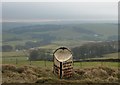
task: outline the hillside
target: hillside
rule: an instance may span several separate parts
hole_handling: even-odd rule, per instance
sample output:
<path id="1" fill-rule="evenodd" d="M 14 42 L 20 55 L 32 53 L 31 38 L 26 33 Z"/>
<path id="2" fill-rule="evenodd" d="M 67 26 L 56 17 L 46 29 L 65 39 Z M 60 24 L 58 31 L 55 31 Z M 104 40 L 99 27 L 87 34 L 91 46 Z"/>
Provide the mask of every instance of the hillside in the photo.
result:
<path id="1" fill-rule="evenodd" d="M 50 46 L 54 45 L 59 46 L 63 45 L 70 46 L 78 46 L 84 43 L 94 41 L 99 41 L 112 40 L 116 40 L 118 36 L 117 35 L 118 30 L 117 25 L 118 24 L 100 24 L 102 23 L 93 24 L 95 23 L 91 24 L 32 24 L 30 25 L 29 23 L 25 24 L 24 22 L 23 26 L 21 23 L 4 23 L 3 26 L 3 45 L 4 45 L 8 44 L 13 46 L 20 45 L 24 45 L 28 42 L 35 44 L 39 44 L 37 46 L 39 47 L 43 47 L 47 45 L 51 45 Z"/>

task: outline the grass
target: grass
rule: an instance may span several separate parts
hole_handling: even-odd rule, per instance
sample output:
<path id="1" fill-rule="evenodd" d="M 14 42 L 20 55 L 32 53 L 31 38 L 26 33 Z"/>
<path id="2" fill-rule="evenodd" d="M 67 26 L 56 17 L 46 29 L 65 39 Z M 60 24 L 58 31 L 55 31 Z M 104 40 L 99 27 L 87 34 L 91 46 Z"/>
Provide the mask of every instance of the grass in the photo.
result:
<path id="1" fill-rule="evenodd" d="M 49 68 L 50 66 L 50 69 L 53 65 L 53 62 L 47 61 L 31 61 L 31 62 L 26 59 L 28 58 L 18 58 L 20 59 L 16 58 L 11 58 L 7 59 L 3 59 L 2 63 L 5 64 L 12 64 L 18 66 L 28 65 L 40 67 L 45 67 Z M 16 59 L 17 59 L 17 60 L 16 61 Z"/>
<path id="2" fill-rule="evenodd" d="M 39 47 L 40 48 L 45 49 L 49 49 L 53 50 L 57 48 L 58 47 L 60 46 L 58 45 L 52 44 L 48 44 L 50 45 L 47 45 Z"/>
<path id="3" fill-rule="evenodd" d="M 117 59 L 119 58 L 118 55 L 120 53 L 110 53 L 112 54 L 108 54 L 104 55 L 104 59 L 105 58 Z"/>
<path id="4" fill-rule="evenodd" d="M 114 62 L 75 62 L 74 65 L 75 67 L 73 68 L 85 68 L 92 67 L 90 68 L 94 67 L 97 67 L 102 66 L 114 68 L 118 68 L 118 64 L 120 63 Z"/>
<path id="5" fill-rule="evenodd" d="M 90 59 L 118 59 L 119 58 L 118 54 L 119 54 L 119 52 L 117 53 L 112 53 L 103 55 L 103 57 L 97 58 L 87 58 Z"/>
<path id="6" fill-rule="evenodd" d="M 2 55 L 2 63 L 5 64 L 12 64 L 16 65 L 17 63 L 17 66 L 28 65 L 32 64 L 31 65 L 31 66 L 44 67 L 50 68 L 49 67 L 51 68 L 53 66 L 53 62 L 49 61 L 30 61 L 32 62 L 28 61 L 28 57 L 21 51 L 17 51 L 19 52 L 3 52 Z M 109 67 L 116 68 L 118 67 L 118 63 L 116 62 L 74 62 L 74 68 L 81 68 L 92 67 L 105 66 Z M 118 57 L 118 53 L 110 53 L 112 54 L 108 54 L 104 55 L 103 59 L 106 58 L 117 58 Z"/>
<path id="7" fill-rule="evenodd" d="M 74 83 L 72 84 L 79 83 L 114 83 L 118 82 L 118 77 L 117 79 L 118 71 L 118 64 L 120 63 L 114 62 L 74 62 L 73 67 L 73 76 L 69 79 L 60 79 L 56 76 L 54 75 L 52 71 L 53 71 L 53 62 L 51 61 L 28 61 L 28 58 L 22 54 L 24 52 L 5 52 L 2 54 L 4 54 L 2 58 L 2 63 L 3 67 L 2 72 L 2 82 L 7 83 L 37 83 L 41 84 L 46 83 L 44 84 L 53 83 L 60 83 L 67 84 Z M 106 58 L 106 55 L 108 59 L 108 57 L 117 56 L 117 53 L 112 53 L 114 54 L 109 54 L 105 55 Z M 19 54 L 22 56 L 16 56 L 16 54 L 19 55 Z"/>
<path id="8" fill-rule="evenodd" d="M 59 47 L 62 46 L 66 46 L 70 48 L 71 48 L 83 45 L 84 44 L 89 42 L 90 41 L 80 40 L 74 40 L 76 41 L 70 40 L 65 41 L 67 40 L 58 40 L 60 41 L 55 41 L 48 45 L 38 47 L 44 49 L 49 49 L 54 50 Z M 61 41 L 62 41 L 62 42 L 61 43 Z"/>
<path id="9" fill-rule="evenodd" d="M 51 61 L 30 61 L 32 62 L 29 61 L 25 58 L 21 58 L 17 59 L 19 58 L 14 59 L 16 58 L 13 58 L 9 59 L 3 59 L 3 64 L 13 64 L 19 66 L 28 65 L 40 67 L 52 68 L 53 64 L 53 62 Z M 120 63 L 114 62 L 74 62 L 74 68 L 81 68 L 94 67 L 102 66 L 114 68 L 118 68 L 118 64 Z"/>
<path id="10" fill-rule="evenodd" d="M 68 84 L 72 83 L 76 84 L 74 83 L 117 83 L 118 81 L 118 77 L 116 76 L 120 75 L 118 72 L 118 70 L 108 67 L 98 67 L 90 68 L 92 67 L 85 68 L 73 69 L 73 74 L 71 78 L 67 79 L 60 79 L 56 76 L 53 74 L 52 69 L 48 68 L 44 68 L 33 66 L 26 66 L 16 67 L 16 65 L 11 65 L 6 64 L 2 65 L 2 77 L 3 81 L 1 82 L 8 83 L 37 83 L 41 84 L 46 83 L 44 84 L 52 83 L 56 84 L 57 83 L 70 83 Z"/>
<path id="11" fill-rule="evenodd" d="M 24 41 L 20 40 L 15 40 L 17 41 L 12 41 L 4 42 L 3 45 L 10 45 L 14 47 L 17 45 L 25 45 L 25 41 L 26 43 L 25 39 Z"/>
<path id="12" fill-rule="evenodd" d="M 1 55 L 2 53 L 2 57 L 9 57 L 18 56 L 16 57 L 20 56 L 21 57 L 26 56 L 23 51 L 14 51 L 10 52 L 0 52 Z"/>

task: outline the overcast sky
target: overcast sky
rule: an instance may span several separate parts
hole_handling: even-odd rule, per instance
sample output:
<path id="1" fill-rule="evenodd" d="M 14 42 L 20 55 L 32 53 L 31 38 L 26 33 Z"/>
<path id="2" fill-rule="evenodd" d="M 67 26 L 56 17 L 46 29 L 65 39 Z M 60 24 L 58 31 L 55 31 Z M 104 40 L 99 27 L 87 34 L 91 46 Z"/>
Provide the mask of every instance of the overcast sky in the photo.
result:
<path id="1" fill-rule="evenodd" d="M 29 2 L 10 2 L 5 3 L 5 1 L 2 5 L 2 10 L 3 20 L 11 21 L 28 20 L 35 21 L 44 20 L 42 21 L 46 20 L 50 21 L 55 20 L 117 20 L 117 18 L 118 8 L 117 3 L 113 2 L 44 2 L 35 2 L 37 3 Z"/>

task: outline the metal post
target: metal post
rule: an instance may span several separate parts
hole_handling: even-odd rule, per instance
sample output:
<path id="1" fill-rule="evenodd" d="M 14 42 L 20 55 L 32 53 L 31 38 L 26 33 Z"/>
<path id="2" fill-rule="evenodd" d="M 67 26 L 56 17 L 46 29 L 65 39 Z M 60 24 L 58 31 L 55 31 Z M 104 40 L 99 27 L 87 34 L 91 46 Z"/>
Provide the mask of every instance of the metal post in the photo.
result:
<path id="1" fill-rule="evenodd" d="M 18 64 L 18 61 L 16 57 L 16 64 Z"/>
<path id="2" fill-rule="evenodd" d="M 62 79 L 62 62 L 60 62 L 60 79 Z"/>
<path id="3" fill-rule="evenodd" d="M 29 64 L 31 65 L 31 59 Z"/>

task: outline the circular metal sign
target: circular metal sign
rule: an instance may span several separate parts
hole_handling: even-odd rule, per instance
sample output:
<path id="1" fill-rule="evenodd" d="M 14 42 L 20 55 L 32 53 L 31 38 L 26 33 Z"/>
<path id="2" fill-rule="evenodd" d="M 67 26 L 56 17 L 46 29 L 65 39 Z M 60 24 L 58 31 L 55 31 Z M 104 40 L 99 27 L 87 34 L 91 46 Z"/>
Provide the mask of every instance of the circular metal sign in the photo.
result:
<path id="1" fill-rule="evenodd" d="M 54 53 L 55 58 L 59 61 L 62 62 L 63 62 L 71 58 L 72 57 L 72 53 L 71 52 L 68 48 L 64 47 L 61 47 L 57 49 Z"/>

